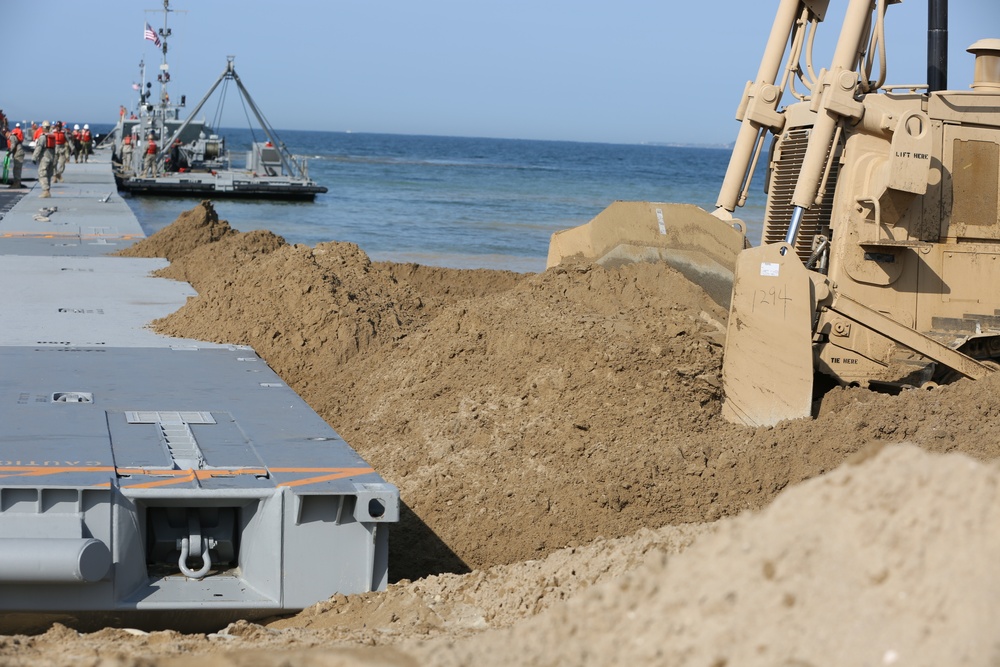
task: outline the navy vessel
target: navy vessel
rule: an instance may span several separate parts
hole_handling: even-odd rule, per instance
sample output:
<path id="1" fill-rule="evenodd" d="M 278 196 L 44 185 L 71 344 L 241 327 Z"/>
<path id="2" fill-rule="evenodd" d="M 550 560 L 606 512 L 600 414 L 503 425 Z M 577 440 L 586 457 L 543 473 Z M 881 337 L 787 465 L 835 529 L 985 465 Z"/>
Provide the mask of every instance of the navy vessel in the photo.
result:
<path id="1" fill-rule="evenodd" d="M 160 336 L 147 327 L 150 320 L 167 315 L 195 294 L 189 284 L 150 276 L 167 261 L 109 256 L 144 236 L 135 216 L 115 190 L 109 149 L 98 149 L 90 162 L 71 165 L 48 199 L 40 200 L 35 187 L 0 219 L 0 311 L 5 325 L 0 329 L 0 445 L 0 632 L 40 628 L 54 620 L 83 629 L 115 625 L 201 629 L 298 610 L 335 594 L 381 590 L 388 582 L 388 526 L 399 518 L 399 495 L 248 347 Z"/>
<path id="2" fill-rule="evenodd" d="M 153 100 L 152 81 L 146 81 L 145 62 L 140 63 L 139 99 L 136 112 L 127 118 L 123 112 L 108 137 L 113 146 L 116 184 L 119 191 L 136 195 L 188 196 L 200 198 L 233 198 L 311 200 L 328 189 L 309 178 L 307 159 L 293 155 L 267 120 L 236 72 L 233 57 L 228 57 L 225 69 L 185 120 L 181 118 L 181 110 L 186 107 L 186 96 L 181 96 L 178 104 L 171 100 L 169 92 L 171 77 L 167 59 L 168 41 L 172 34 L 167 22 L 171 11 L 168 0 L 163 0 L 163 27 L 155 31 L 147 25 L 145 36 L 161 48 L 162 59 L 157 76 L 159 96 Z M 234 161 L 226 147 L 225 139 L 197 115 L 220 86 L 233 82 L 244 104 L 252 113 L 263 136 L 254 140 L 241 160 Z M 152 156 L 151 165 L 146 160 L 147 153 Z"/>

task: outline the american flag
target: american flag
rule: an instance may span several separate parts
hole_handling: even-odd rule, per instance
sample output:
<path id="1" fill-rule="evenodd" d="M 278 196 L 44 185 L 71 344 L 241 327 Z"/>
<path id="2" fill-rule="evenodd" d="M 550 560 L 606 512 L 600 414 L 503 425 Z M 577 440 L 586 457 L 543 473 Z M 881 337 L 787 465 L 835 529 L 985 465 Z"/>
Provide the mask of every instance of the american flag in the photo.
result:
<path id="1" fill-rule="evenodd" d="M 145 24 L 144 39 L 155 43 L 153 44 L 158 47 L 161 43 L 159 38 L 155 31 L 148 23 Z"/>

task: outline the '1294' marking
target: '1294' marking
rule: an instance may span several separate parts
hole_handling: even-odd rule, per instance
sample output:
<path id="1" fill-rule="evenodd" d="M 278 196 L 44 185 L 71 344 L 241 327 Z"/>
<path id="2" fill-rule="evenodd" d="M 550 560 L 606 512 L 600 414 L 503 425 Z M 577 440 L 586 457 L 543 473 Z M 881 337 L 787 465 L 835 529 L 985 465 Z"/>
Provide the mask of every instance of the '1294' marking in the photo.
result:
<path id="1" fill-rule="evenodd" d="M 752 303 L 752 312 L 756 312 L 758 306 L 765 308 L 773 308 L 780 307 L 782 310 L 782 318 L 786 317 L 787 313 L 787 306 L 793 299 L 787 296 L 787 289 L 785 285 L 778 287 L 772 287 L 768 289 L 756 289 Z"/>

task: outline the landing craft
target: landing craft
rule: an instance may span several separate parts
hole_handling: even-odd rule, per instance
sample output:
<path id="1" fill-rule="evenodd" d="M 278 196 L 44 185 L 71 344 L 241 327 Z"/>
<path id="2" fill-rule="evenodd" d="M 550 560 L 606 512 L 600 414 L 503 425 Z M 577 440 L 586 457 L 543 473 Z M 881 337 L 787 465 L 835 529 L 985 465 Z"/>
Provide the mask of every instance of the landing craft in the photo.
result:
<path id="1" fill-rule="evenodd" d="M 159 96 L 154 102 L 151 82 L 146 81 L 144 60 L 140 65 L 139 101 L 131 118 L 122 113 L 108 139 L 113 145 L 116 183 L 119 191 L 139 196 L 186 196 L 200 198 L 221 198 L 311 200 L 328 189 L 309 178 L 307 159 L 293 156 L 267 120 L 236 72 L 233 57 L 229 57 L 222 73 L 184 121 L 179 113 L 186 104 L 186 96 L 181 96 L 179 104 L 172 102 L 169 93 L 171 78 L 167 54 L 172 31 L 168 26 L 169 0 L 163 0 L 163 27 L 156 31 L 147 25 L 145 37 L 160 47 L 162 58 L 157 77 Z M 260 141 L 255 139 L 244 157 L 242 169 L 234 167 L 224 139 L 197 115 L 221 84 L 224 92 L 230 82 L 235 85 L 244 105 L 252 112 L 262 136 Z M 152 157 L 152 167 L 146 163 L 147 153 Z"/>

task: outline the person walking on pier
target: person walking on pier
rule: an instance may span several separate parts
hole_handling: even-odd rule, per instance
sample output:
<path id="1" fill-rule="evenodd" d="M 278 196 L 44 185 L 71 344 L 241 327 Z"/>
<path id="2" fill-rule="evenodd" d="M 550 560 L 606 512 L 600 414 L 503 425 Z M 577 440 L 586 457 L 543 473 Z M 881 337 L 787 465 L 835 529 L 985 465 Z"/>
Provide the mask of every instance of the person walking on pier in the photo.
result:
<path id="1" fill-rule="evenodd" d="M 38 197 L 47 198 L 51 197 L 50 189 L 56 163 L 55 149 L 56 145 L 54 134 L 48 121 L 44 121 L 41 127 L 42 132 L 36 140 L 36 144 L 33 154 L 33 162 L 38 165 L 38 181 L 42 188 L 42 192 Z"/>
<path id="2" fill-rule="evenodd" d="M 79 124 L 75 124 L 72 132 L 73 146 L 73 157 L 75 163 L 79 163 L 82 147 L 82 139 L 81 130 Z"/>
<path id="3" fill-rule="evenodd" d="M 54 174 L 54 178 L 55 182 L 62 182 L 66 164 L 70 156 L 70 140 L 62 121 L 57 121 L 53 133 L 55 138 L 56 150 L 56 164 Z"/>
<path id="4" fill-rule="evenodd" d="M 156 157 L 159 149 L 153 134 L 149 134 L 143 160 L 143 177 L 157 177 L 157 170 Z"/>
<path id="5" fill-rule="evenodd" d="M 19 123 L 17 123 L 14 129 L 7 132 L 6 136 L 7 140 L 7 150 L 11 163 L 11 179 L 10 188 L 18 188 L 22 187 L 21 180 L 22 169 L 24 160 L 24 134 Z"/>
<path id="6" fill-rule="evenodd" d="M 83 162 L 89 162 L 89 157 L 92 153 L 92 135 L 88 124 L 85 124 L 81 132 L 81 154 Z"/>

